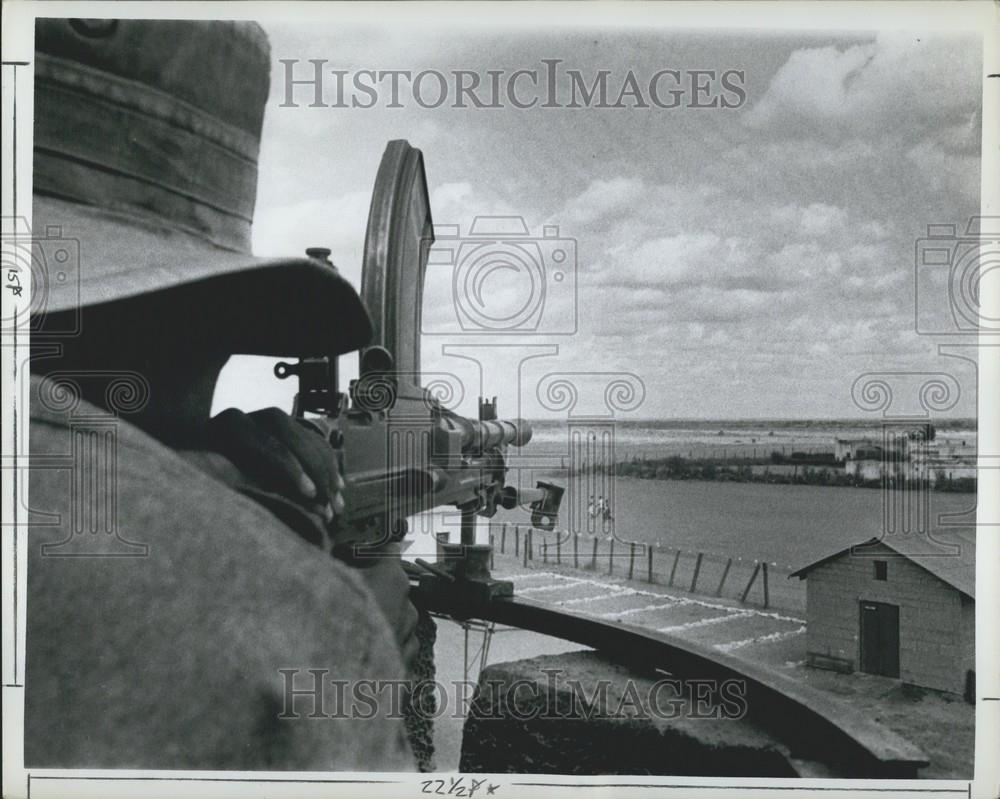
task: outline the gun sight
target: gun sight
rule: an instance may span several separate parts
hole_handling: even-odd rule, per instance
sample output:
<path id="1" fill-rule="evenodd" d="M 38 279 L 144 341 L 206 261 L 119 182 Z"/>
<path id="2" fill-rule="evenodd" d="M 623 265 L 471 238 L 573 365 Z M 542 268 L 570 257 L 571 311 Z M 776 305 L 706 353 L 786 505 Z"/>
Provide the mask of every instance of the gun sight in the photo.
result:
<path id="1" fill-rule="evenodd" d="M 505 420 L 488 420 L 482 421 L 456 416 L 450 418 L 462 432 L 461 446 L 462 452 L 483 452 L 507 446 L 522 447 L 531 441 L 532 429 L 530 423 L 523 419 Z"/>

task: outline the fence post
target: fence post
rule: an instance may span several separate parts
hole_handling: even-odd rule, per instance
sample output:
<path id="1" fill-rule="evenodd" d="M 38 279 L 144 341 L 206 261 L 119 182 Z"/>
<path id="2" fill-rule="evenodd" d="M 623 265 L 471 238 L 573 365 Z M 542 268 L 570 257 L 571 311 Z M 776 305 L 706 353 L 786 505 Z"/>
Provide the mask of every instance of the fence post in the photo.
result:
<path id="1" fill-rule="evenodd" d="M 561 536 L 559 531 L 557 529 L 556 534 L 556 560 L 557 564 L 561 564 Z"/>
<path id="2" fill-rule="evenodd" d="M 703 553 L 698 552 L 690 589 L 691 594 L 695 592 L 703 557 Z"/>
<path id="3" fill-rule="evenodd" d="M 543 562 L 547 564 L 548 562 L 548 543 L 543 534 L 540 546 L 543 556 Z"/>
<path id="4" fill-rule="evenodd" d="M 723 589 L 724 584 L 730 570 L 732 563 L 732 558 L 730 557 L 727 562 L 724 568 L 722 576 L 720 580 L 716 594 L 717 597 L 721 597 Z"/>
<path id="5" fill-rule="evenodd" d="M 760 562 L 755 561 L 755 566 L 751 576 L 740 598 L 741 603 L 745 603 L 749 592 L 754 582 L 761 567 Z"/>
<path id="6" fill-rule="evenodd" d="M 574 532 L 573 537 L 573 562 L 574 568 L 579 568 L 578 547 L 578 533 Z"/>
<path id="7" fill-rule="evenodd" d="M 599 540 L 596 534 L 593 539 L 592 557 L 591 564 L 591 569 L 596 571 L 597 565 L 597 559 Z"/>
<path id="8" fill-rule="evenodd" d="M 636 550 L 634 542 L 630 542 L 630 551 L 629 570 L 628 577 L 630 580 L 633 579 L 634 572 L 635 554 Z"/>
<path id="9" fill-rule="evenodd" d="M 515 559 L 520 555 L 520 536 L 519 525 L 515 525 Z"/>
<path id="10" fill-rule="evenodd" d="M 682 550 L 678 549 L 675 556 L 670 574 L 668 586 L 673 587 L 676 572 L 678 567 L 679 561 L 681 555 L 681 551 Z"/>
<path id="11" fill-rule="evenodd" d="M 526 534 L 527 536 L 526 547 L 528 554 L 528 559 L 533 560 L 534 551 L 533 548 L 533 528 L 529 527 Z"/>
<path id="12" fill-rule="evenodd" d="M 765 608 L 769 607 L 769 596 L 768 573 L 768 565 L 765 560 L 762 564 L 762 573 L 764 596 L 764 606 Z"/>
<path id="13" fill-rule="evenodd" d="M 494 569 L 494 535 L 491 530 L 489 534 L 490 558 L 490 569 Z"/>
<path id="14" fill-rule="evenodd" d="M 524 545 L 522 548 L 523 566 L 527 568 L 528 560 L 527 532 L 526 535 Z"/>
<path id="15" fill-rule="evenodd" d="M 653 581 L 653 545 L 649 544 L 647 547 L 647 581 L 652 584 Z"/>
<path id="16" fill-rule="evenodd" d="M 503 555 L 505 552 L 505 545 L 506 535 L 508 524 L 507 522 L 504 522 L 501 529 L 501 545 L 500 550 Z"/>
<path id="17" fill-rule="evenodd" d="M 608 574 L 611 575 L 613 572 L 614 543 L 613 536 L 610 540 L 609 551 L 609 570 Z"/>

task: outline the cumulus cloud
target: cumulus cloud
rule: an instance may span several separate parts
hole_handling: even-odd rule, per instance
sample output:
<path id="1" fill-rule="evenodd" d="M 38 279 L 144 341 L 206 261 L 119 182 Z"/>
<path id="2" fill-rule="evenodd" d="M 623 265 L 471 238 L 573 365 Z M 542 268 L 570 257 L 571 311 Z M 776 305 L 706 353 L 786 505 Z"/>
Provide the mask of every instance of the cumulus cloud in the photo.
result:
<path id="1" fill-rule="evenodd" d="M 787 226 L 788 230 L 793 230 L 799 235 L 812 238 L 819 238 L 832 235 L 843 234 L 849 218 L 846 209 L 824 203 L 810 203 L 804 206 L 789 204 L 775 210 L 773 217 L 777 223 Z"/>
<path id="2" fill-rule="evenodd" d="M 844 130 L 882 130 L 890 120 L 893 130 L 939 126 L 949 120 L 968 116 L 979 100 L 979 84 L 966 78 L 977 74 L 981 56 L 975 39 L 970 36 L 962 44 L 953 36 L 906 33 L 881 33 L 871 42 L 843 47 L 834 45 L 796 49 L 773 77 L 765 93 L 744 113 L 744 121 L 752 128 L 801 130 L 808 129 L 840 136 Z"/>
<path id="3" fill-rule="evenodd" d="M 876 53 L 876 45 L 854 45 L 843 50 L 833 46 L 798 50 L 792 53 L 788 60 L 773 78 L 766 93 L 746 114 L 746 123 L 753 127 L 760 127 L 779 119 L 781 115 L 829 120 L 847 117 L 851 112 L 851 105 L 868 100 L 871 93 L 852 89 L 865 68 L 871 65 Z"/>
<path id="4" fill-rule="evenodd" d="M 710 232 L 697 232 L 689 234 L 656 238 L 636 243 L 616 245 L 609 253 L 618 264 L 618 268 L 613 273 L 616 278 L 636 281 L 652 285 L 667 286 L 701 281 L 706 279 L 711 268 L 721 258 L 721 240 L 717 234 Z"/>
<path id="5" fill-rule="evenodd" d="M 659 353 L 692 379 L 720 371 L 706 362 L 739 364 L 738 375 L 800 376 L 815 370 L 815 360 L 822 358 L 835 372 L 845 353 L 871 348 L 905 360 L 923 343 L 899 334 L 908 329 L 912 245 L 897 233 L 891 216 L 871 217 L 864 207 L 805 199 L 793 202 L 726 193 L 720 186 L 659 184 L 645 180 L 624 178 L 618 181 L 590 185 L 565 207 L 612 208 L 612 218 L 591 224 L 600 234 L 581 237 L 581 266 L 580 301 L 582 331 L 595 351 L 610 352 L 630 341 L 633 349 Z M 662 214 L 660 199 L 685 197 L 685 205 Z M 619 213 L 619 204 L 625 196 L 631 205 L 629 213 Z M 656 358 L 649 366 L 655 370 L 661 362 Z M 606 187 L 611 197 L 599 196 Z"/>
<path id="6" fill-rule="evenodd" d="M 636 178 L 618 177 L 608 180 L 594 180 L 578 195 L 572 199 L 558 216 L 561 222 L 570 226 L 580 226 L 589 225 L 597 221 L 606 222 L 625 213 L 631 213 L 638 199 L 645 193 L 646 188 L 641 180 Z"/>
<path id="7" fill-rule="evenodd" d="M 686 112 L 605 115 L 501 110 L 466 114 L 413 108 L 363 111 L 269 108 L 263 145 L 255 243 L 258 253 L 288 255 L 311 245 L 329 245 L 341 270 L 358 283 L 371 187 L 385 141 L 403 136 L 424 149 L 434 221 L 467 235 L 477 215 L 523 215 L 533 238 L 550 224 L 577 243 L 579 296 L 553 288 L 546 298 L 546 319 L 578 321 L 574 336 L 524 338 L 559 350 L 558 357 L 532 362 L 544 369 L 629 369 L 641 373 L 649 391 L 643 415 L 811 414 L 850 412 L 849 383 L 864 368 L 930 368 L 936 356 L 928 341 L 913 334 L 913 244 L 931 222 L 959 223 L 978 205 L 980 56 L 975 39 L 917 33 L 901 35 L 845 35 L 819 48 L 813 38 L 774 37 L 765 49 L 749 35 L 739 41 L 748 75 L 763 76 L 745 109 L 725 115 Z M 276 52 L 297 57 L 336 55 L 339 63 L 352 64 L 359 54 L 388 69 L 410 62 L 478 66 L 487 51 L 497 64 L 535 57 L 521 41 L 489 48 L 473 32 L 422 40 L 416 55 L 405 37 L 375 41 L 349 24 L 318 49 L 311 25 L 276 41 Z M 463 335 L 455 304 L 455 264 L 444 261 L 428 270 L 424 309 L 425 326 L 442 334 L 423 338 L 427 366 L 455 369 L 456 358 L 442 360 L 442 346 L 484 342 Z M 508 388 L 517 366 L 495 364 L 495 353 L 517 350 L 515 336 L 490 337 L 467 395 Z M 512 271 L 492 272 L 482 291 L 493 313 L 517 309 L 526 298 Z M 574 66 L 605 68 L 609 51 L 573 49 Z M 619 48 L 631 58 L 662 59 L 661 40 Z"/>
<path id="8" fill-rule="evenodd" d="M 469 181 L 458 181 L 436 184 L 430 190 L 430 201 L 435 224 L 458 226 L 460 235 L 469 235 L 477 217 L 520 217 L 527 210 L 523 205 L 517 209 L 509 198 L 493 187 Z M 529 219 L 524 223 L 530 228 L 534 220 Z"/>
<path id="9" fill-rule="evenodd" d="M 906 151 L 906 160 L 924 187 L 926 191 L 943 195 L 958 196 L 974 202 L 978 202 L 980 190 L 980 160 L 978 154 L 956 154 L 931 138 L 918 142 Z"/>

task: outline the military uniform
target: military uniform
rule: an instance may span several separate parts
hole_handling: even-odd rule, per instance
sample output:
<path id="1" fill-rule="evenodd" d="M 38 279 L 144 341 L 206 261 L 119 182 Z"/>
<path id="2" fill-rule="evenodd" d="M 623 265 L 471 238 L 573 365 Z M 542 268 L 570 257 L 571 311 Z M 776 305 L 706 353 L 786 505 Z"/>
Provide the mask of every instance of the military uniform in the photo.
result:
<path id="1" fill-rule="evenodd" d="M 402 721 L 379 706 L 374 718 L 284 718 L 286 678 L 280 669 L 299 670 L 298 688 L 311 685 L 310 668 L 333 680 L 398 680 L 407 677 L 390 624 L 362 578 L 301 538 L 270 512 L 130 423 L 127 416 L 73 397 L 71 383 L 33 377 L 31 388 L 31 452 L 24 763 L 30 767 L 110 768 L 410 770 L 415 766 Z M 211 310 L 231 353 L 333 356 L 357 349 L 371 336 L 370 320 L 354 289 L 331 267 L 308 258 L 259 259 L 249 253 L 260 131 L 271 61 L 265 35 L 252 23 L 45 19 L 36 24 L 34 230 L 80 241 L 79 273 L 47 284 L 39 313 L 59 314 L 179 288 Z M 181 306 L 176 319 L 164 320 L 162 336 L 185 322 Z M 42 324 L 34 344 L 60 341 Z M 96 453 L 96 471 L 77 456 Z"/>
<path id="2" fill-rule="evenodd" d="M 27 618 L 25 763 L 34 767 L 82 768 L 408 770 L 414 766 L 401 720 L 381 716 L 368 720 L 307 718 L 315 704 L 310 700 L 285 708 L 285 679 L 278 669 L 298 669 L 294 687 L 312 687 L 307 669 L 326 670 L 333 680 L 398 679 L 404 672 L 390 629 L 372 596 L 351 569 L 322 554 L 258 504 L 214 479 L 134 426 L 120 422 L 116 425 L 118 534 L 122 540 L 149 548 L 146 557 L 87 556 L 87 543 L 73 540 L 80 514 L 102 513 L 89 498 L 75 511 L 70 469 L 33 469 L 30 478 L 31 506 L 43 512 L 30 519 Z M 73 419 L 106 415 L 82 401 L 70 411 L 49 410 L 38 398 L 51 394 L 43 380 L 32 380 L 31 452 L 38 460 L 72 451 Z M 326 690 L 324 710 L 330 716 L 338 711 L 332 689 Z M 298 711 L 299 719 L 278 718 L 283 710 Z"/>

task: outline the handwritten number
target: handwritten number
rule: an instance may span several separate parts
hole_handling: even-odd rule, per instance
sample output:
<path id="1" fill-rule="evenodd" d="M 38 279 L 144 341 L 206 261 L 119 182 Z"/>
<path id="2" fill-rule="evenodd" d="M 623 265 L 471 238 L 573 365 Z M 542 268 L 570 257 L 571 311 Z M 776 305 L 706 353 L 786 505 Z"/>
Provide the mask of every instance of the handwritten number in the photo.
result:
<path id="1" fill-rule="evenodd" d="M 450 777 L 447 789 L 444 780 L 421 780 L 421 792 L 426 794 L 447 795 L 453 795 L 457 797 L 474 797 L 481 788 L 486 787 L 486 795 L 493 795 L 501 785 L 490 783 L 486 785 L 486 779 L 471 779 L 471 785 L 467 784 L 464 777 Z"/>

